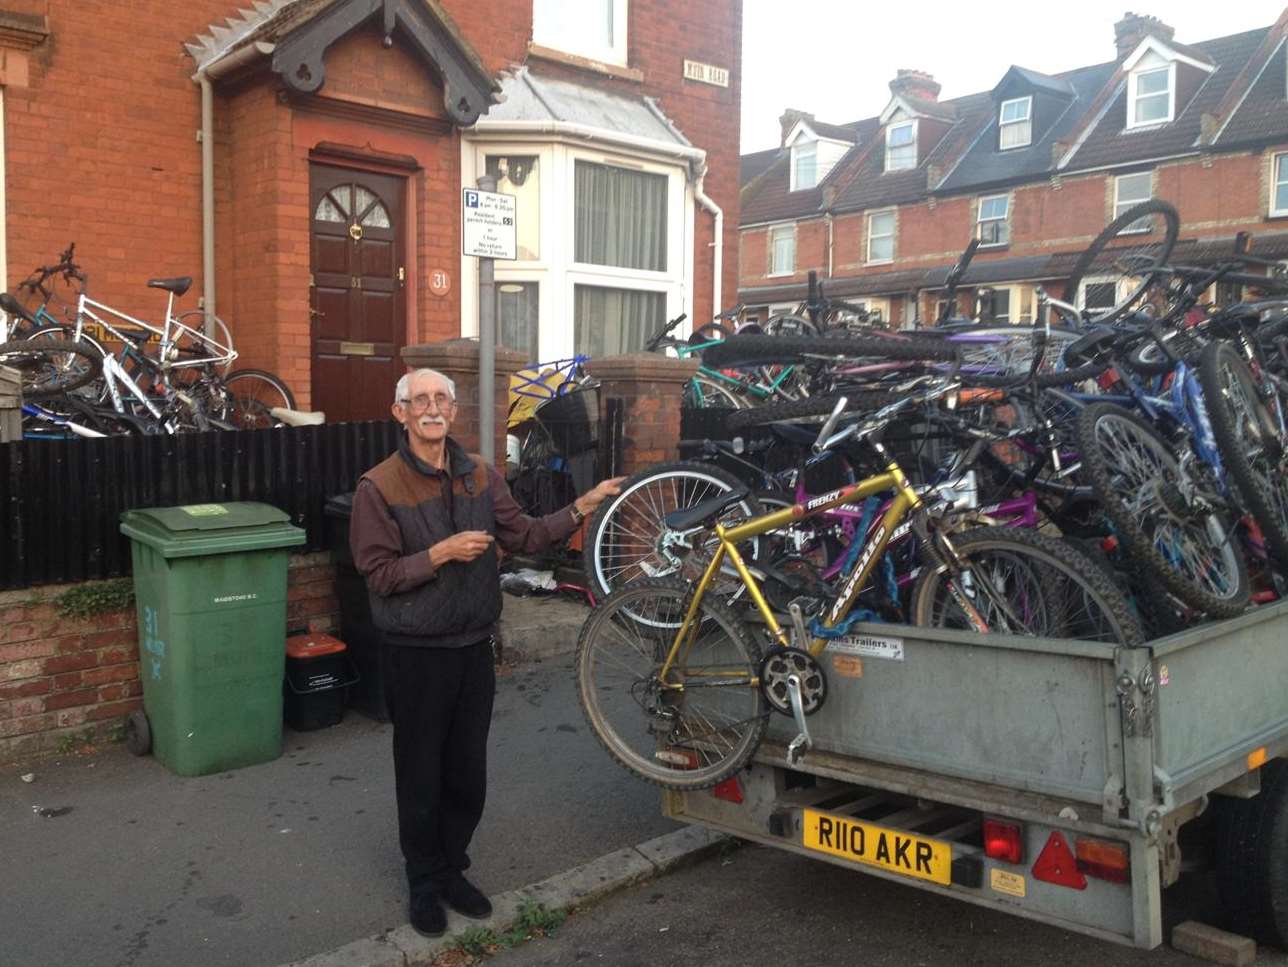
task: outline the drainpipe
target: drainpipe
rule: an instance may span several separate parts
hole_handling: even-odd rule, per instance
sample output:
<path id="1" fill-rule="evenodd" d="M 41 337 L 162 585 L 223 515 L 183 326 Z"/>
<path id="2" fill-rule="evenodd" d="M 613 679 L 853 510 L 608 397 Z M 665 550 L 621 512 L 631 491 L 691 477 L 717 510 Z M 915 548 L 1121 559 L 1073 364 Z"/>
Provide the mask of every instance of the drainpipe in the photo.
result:
<path id="1" fill-rule="evenodd" d="M 713 254 L 713 287 L 712 291 L 713 305 L 713 317 L 723 310 L 722 299 L 723 224 L 723 211 L 711 198 L 704 193 L 704 184 L 706 169 L 705 164 L 700 171 L 694 187 L 694 200 L 713 216 L 714 229 Z M 706 321 L 695 320 L 694 328 L 697 328 Z"/>
<path id="2" fill-rule="evenodd" d="M 214 322 L 216 310 L 214 168 L 213 151 L 213 81 L 259 57 L 272 54 L 275 44 L 255 42 L 202 66 L 193 77 L 201 92 L 201 128 L 197 136 L 201 146 L 202 178 L 202 245 L 203 305 L 206 336 L 216 337 Z"/>
<path id="3" fill-rule="evenodd" d="M 834 224 L 833 217 L 830 211 L 825 214 L 825 223 L 827 232 L 826 253 L 826 272 L 829 279 L 833 277 L 833 255 L 834 233 Z"/>

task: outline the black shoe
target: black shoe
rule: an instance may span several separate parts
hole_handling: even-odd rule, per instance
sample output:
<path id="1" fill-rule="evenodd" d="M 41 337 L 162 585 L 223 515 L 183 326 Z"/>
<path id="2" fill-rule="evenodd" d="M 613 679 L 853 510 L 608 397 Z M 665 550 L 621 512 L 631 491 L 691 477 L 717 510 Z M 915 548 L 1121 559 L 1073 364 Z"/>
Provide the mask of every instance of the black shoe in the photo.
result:
<path id="1" fill-rule="evenodd" d="M 420 890 L 412 893 L 410 901 L 410 924 L 417 933 L 425 937 L 434 938 L 442 936 L 446 930 L 447 918 L 438 894 L 431 890 Z"/>
<path id="2" fill-rule="evenodd" d="M 485 919 L 491 916 L 493 909 L 492 904 L 486 896 L 462 876 L 458 876 L 447 882 L 443 888 L 443 896 L 448 906 L 465 917 L 473 919 Z"/>

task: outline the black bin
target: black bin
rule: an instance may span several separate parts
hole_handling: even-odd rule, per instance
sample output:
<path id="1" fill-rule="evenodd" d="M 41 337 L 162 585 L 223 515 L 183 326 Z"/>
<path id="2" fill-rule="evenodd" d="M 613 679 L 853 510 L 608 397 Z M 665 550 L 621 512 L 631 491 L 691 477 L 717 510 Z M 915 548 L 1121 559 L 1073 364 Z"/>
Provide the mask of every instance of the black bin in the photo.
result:
<path id="1" fill-rule="evenodd" d="M 304 634 L 287 638 L 283 707 L 286 724 L 295 731 L 310 731 L 336 725 L 343 719 L 346 690 L 358 681 L 344 642 L 325 634 Z"/>
<path id="2" fill-rule="evenodd" d="M 341 616 L 340 636 L 348 647 L 348 655 L 358 676 L 356 684 L 348 690 L 349 705 L 365 716 L 380 722 L 389 721 L 385 697 L 380 655 L 381 637 L 372 620 L 366 582 L 354 567 L 349 541 L 349 525 L 352 514 L 353 492 L 328 498 L 325 507 L 327 546 L 332 553 L 336 568 L 336 586 Z"/>

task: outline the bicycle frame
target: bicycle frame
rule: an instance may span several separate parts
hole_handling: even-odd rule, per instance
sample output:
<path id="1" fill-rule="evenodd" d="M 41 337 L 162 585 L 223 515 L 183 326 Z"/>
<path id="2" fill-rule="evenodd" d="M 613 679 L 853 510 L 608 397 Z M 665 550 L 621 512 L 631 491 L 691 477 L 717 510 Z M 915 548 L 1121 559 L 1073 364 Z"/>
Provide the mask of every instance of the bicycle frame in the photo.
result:
<path id="1" fill-rule="evenodd" d="M 719 543 L 698 584 L 693 598 L 662 666 L 659 677 L 664 683 L 684 644 L 689 641 L 696 630 L 696 617 L 703 598 L 720 572 L 726 557 L 733 564 L 758 612 L 778 643 L 786 647 L 792 646 L 791 639 L 771 610 L 760 587 L 735 546 L 739 543 L 801 520 L 817 516 L 847 504 L 855 503 L 881 492 L 893 490 L 895 494 L 875 531 L 868 540 L 853 570 L 824 618 L 823 627 L 832 628 L 845 618 L 874 570 L 897 527 L 911 513 L 924 504 L 896 462 L 891 461 L 883 473 L 812 499 L 729 527 L 717 524 L 714 530 Z M 816 637 L 810 640 L 807 649 L 816 658 L 826 645 L 828 639 Z M 674 688 L 683 688 L 683 684 L 669 684 Z"/>
<path id="2" fill-rule="evenodd" d="M 108 317 L 159 337 L 158 361 L 163 369 L 190 367 L 210 364 L 229 365 L 238 357 L 236 351 L 181 323 L 173 314 L 174 294 L 168 293 L 164 324 L 161 328 L 129 315 L 91 298 L 82 292 L 78 298 L 75 339 L 81 339 L 87 318 L 123 343 L 129 342 L 127 335 L 109 322 Z M 216 355 L 180 360 L 170 360 L 171 350 L 179 338 L 185 335 L 193 337 L 198 345 L 209 347 Z"/>

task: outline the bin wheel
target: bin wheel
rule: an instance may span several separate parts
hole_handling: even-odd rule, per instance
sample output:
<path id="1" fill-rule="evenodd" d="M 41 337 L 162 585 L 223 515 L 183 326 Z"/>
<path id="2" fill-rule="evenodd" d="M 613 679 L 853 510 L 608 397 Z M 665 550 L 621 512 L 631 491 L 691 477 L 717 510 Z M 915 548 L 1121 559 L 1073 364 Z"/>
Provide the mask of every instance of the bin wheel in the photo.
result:
<path id="1" fill-rule="evenodd" d="M 128 716 L 125 725 L 125 745 L 130 752 L 137 756 L 143 756 L 150 752 L 152 745 L 152 740 L 149 723 L 145 712 L 141 709 L 137 709 Z"/>
<path id="2" fill-rule="evenodd" d="M 1226 904 L 1229 928 L 1273 946 L 1288 946 L 1288 761 L 1276 759 L 1261 767 L 1261 792 L 1248 800 L 1217 797 L 1213 800 L 1217 834 L 1216 870 L 1219 889 Z"/>

